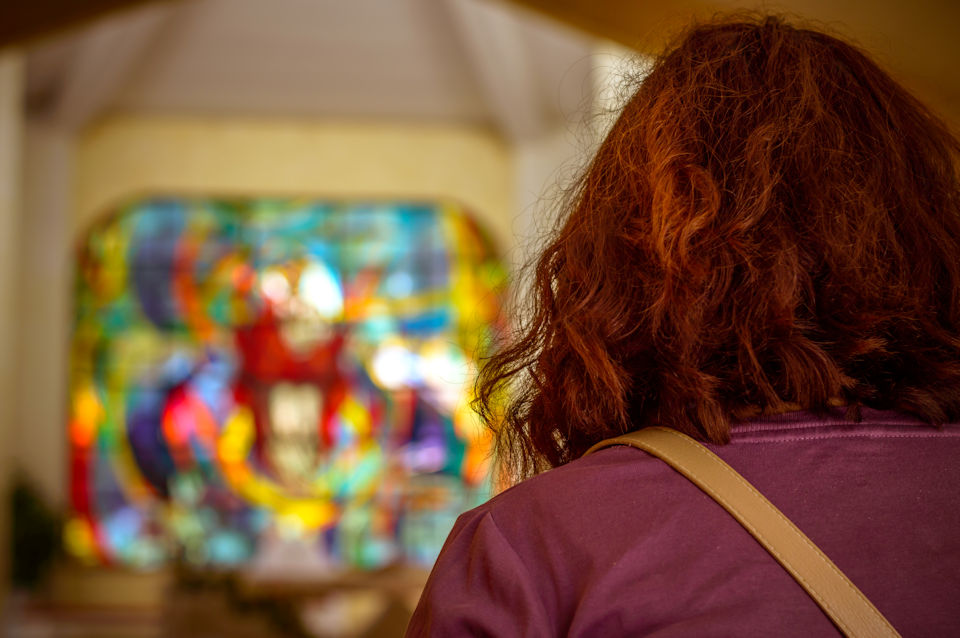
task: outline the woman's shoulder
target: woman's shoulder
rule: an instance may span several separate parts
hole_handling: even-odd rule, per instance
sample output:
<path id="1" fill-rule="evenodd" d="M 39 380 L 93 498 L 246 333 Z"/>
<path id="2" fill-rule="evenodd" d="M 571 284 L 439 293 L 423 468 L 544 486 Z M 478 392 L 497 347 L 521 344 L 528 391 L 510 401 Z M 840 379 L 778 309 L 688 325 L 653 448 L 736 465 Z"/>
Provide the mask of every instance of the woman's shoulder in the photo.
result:
<path id="1" fill-rule="evenodd" d="M 555 539 L 564 543 L 565 551 L 586 556 L 597 551 L 591 544 L 627 519 L 653 521 L 656 516 L 644 516 L 644 512 L 654 514 L 667 508 L 682 509 L 684 500 L 702 501 L 704 496 L 696 487 L 661 461 L 637 449 L 620 446 L 606 449 L 539 474 L 507 489 L 470 513 L 470 518 L 488 516 L 506 539 L 521 554 L 526 552 L 539 553 L 543 542 Z M 633 529 L 640 534 L 644 531 L 632 522 Z"/>
<path id="2" fill-rule="evenodd" d="M 407 635 L 509 635 L 550 636 L 568 632 L 559 628 L 569 627 L 582 583 L 603 578 L 614 560 L 607 556 L 617 543 L 610 536 L 643 534 L 643 530 L 626 522 L 637 513 L 637 504 L 643 501 L 643 480 L 637 481 L 637 473 L 655 475 L 662 470 L 651 457 L 631 448 L 609 449 L 548 471 L 517 484 L 459 517 L 432 572 Z M 633 484 L 631 502 L 624 502 L 629 485 Z"/>
<path id="3" fill-rule="evenodd" d="M 519 508 L 531 514 L 531 506 L 537 511 L 559 503 L 565 509 L 575 506 L 588 507 L 595 504 L 612 490 L 616 490 L 620 483 L 629 482 L 634 488 L 638 488 L 637 481 L 644 478 L 649 479 L 664 473 L 665 466 L 656 459 L 638 450 L 624 446 L 606 448 L 589 456 L 580 458 L 536 475 L 514 485 L 495 496 L 482 506 L 497 516 L 508 514 Z"/>

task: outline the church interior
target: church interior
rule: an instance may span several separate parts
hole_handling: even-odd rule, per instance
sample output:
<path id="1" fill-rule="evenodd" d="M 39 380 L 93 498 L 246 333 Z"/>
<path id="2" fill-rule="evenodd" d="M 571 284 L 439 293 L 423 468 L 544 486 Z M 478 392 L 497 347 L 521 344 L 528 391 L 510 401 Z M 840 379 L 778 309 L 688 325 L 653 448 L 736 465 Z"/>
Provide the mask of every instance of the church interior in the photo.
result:
<path id="1" fill-rule="evenodd" d="M 760 7 L 740 0 L 350 0 L 39 0 L 0 7 L 0 390 L 0 631 L 17 638 L 396 636 L 402 634 L 435 558 L 459 514 L 489 499 L 498 489 L 490 435 L 472 408 L 474 376 L 485 355 L 508 339 L 520 313 L 525 267 L 555 222 L 556 209 L 657 51 L 684 25 L 719 12 Z M 785 0 L 773 8 L 851 36 L 956 128 L 960 123 L 960 44 L 954 33 L 960 6 L 950 0 L 847 2 Z"/>

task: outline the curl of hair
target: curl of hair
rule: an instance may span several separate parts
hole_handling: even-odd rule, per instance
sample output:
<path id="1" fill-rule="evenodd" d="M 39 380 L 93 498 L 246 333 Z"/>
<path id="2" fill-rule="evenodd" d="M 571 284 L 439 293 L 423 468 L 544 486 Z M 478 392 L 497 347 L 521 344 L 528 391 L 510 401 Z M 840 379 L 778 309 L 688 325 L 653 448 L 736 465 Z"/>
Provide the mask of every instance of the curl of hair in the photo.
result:
<path id="1" fill-rule="evenodd" d="M 656 422 L 717 444 L 729 440 L 730 422 L 793 408 L 820 411 L 842 403 L 855 421 L 861 406 L 902 411 L 935 425 L 960 417 L 960 145 L 947 126 L 858 49 L 824 33 L 793 27 L 777 17 L 721 20 L 694 28 L 654 62 L 568 198 L 560 227 L 535 265 L 531 314 L 512 342 L 506 344 L 481 368 L 475 406 L 496 433 L 498 455 L 511 481 L 575 459 L 598 440 Z"/>

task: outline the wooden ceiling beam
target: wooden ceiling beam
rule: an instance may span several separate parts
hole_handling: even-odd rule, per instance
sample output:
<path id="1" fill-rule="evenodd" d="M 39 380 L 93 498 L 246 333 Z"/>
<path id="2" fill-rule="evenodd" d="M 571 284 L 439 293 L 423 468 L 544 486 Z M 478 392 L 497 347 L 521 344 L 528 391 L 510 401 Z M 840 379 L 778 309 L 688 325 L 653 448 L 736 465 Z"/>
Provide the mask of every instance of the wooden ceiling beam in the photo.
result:
<path id="1" fill-rule="evenodd" d="M 144 4 L 162 1 L 169 2 L 173 0 L 11 0 L 0 4 L 0 48 L 22 44 L 90 22 L 108 14 L 126 10 Z"/>
<path id="2" fill-rule="evenodd" d="M 719 8 L 717 4 L 706 0 L 639 0 L 628 2 L 613 0 L 509 0 L 514 3 L 567 24 L 595 36 L 616 42 L 645 54 L 654 54 L 660 51 L 673 36 L 696 19 L 704 19 L 716 13 Z"/>

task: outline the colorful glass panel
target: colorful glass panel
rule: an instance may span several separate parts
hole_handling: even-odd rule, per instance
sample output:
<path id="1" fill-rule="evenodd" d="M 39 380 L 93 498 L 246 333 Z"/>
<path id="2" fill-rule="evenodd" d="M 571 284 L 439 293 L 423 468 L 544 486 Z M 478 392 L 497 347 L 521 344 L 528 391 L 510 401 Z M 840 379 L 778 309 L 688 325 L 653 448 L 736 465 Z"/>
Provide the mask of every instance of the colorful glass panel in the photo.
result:
<path id="1" fill-rule="evenodd" d="M 489 438 L 469 407 L 475 364 L 496 335 L 505 272 L 485 235 L 464 211 L 450 204 L 369 204 L 275 200 L 240 201 L 153 199 L 131 205 L 90 231 L 79 259 L 69 426 L 73 515 L 65 532 L 70 552 L 92 561 L 149 567 L 176 558 L 203 565 L 238 565 L 258 555 L 267 539 L 304 538 L 333 564 L 363 568 L 401 561 L 431 563 L 458 513 L 489 497 L 488 462 Z"/>

